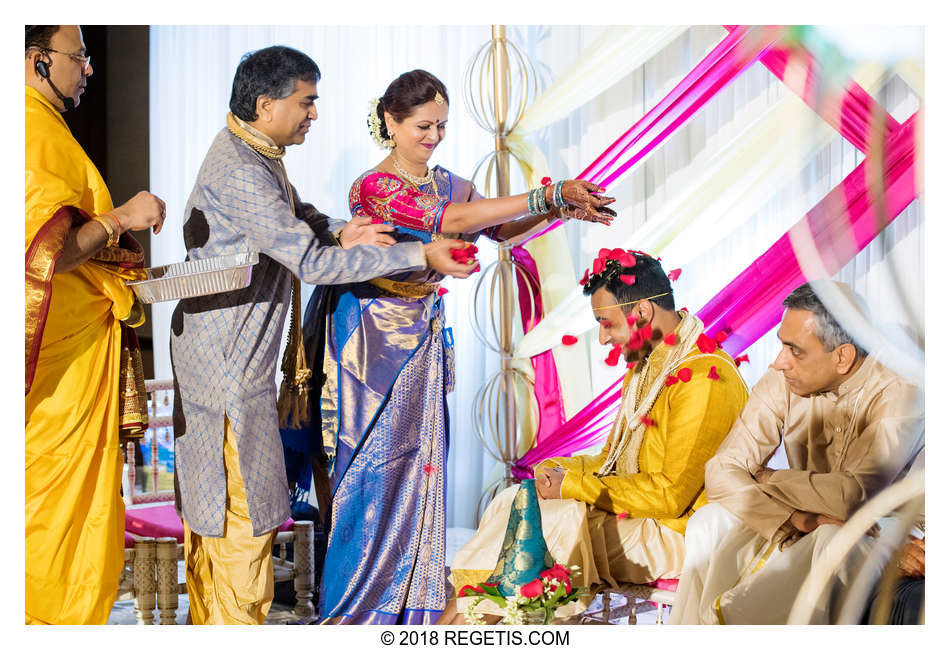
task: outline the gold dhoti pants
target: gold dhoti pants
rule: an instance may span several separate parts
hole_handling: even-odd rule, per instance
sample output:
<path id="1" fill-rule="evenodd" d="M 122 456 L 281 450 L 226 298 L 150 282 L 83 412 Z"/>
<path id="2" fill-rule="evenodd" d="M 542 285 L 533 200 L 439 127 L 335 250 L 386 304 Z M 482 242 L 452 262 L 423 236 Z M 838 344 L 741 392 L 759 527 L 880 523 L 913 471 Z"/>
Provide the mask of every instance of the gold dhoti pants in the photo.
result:
<path id="1" fill-rule="evenodd" d="M 272 548 L 276 534 L 276 529 L 259 536 L 254 536 L 247 503 L 244 482 L 241 475 L 234 432 L 226 416 L 225 421 L 224 454 L 227 489 L 224 531 L 222 537 L 210 537 L 198 535 L 185 526 L 186 581 L 189 597 L 189 619 L 192 624 L 263 624 L 271 606 L 274 590 Z"/>

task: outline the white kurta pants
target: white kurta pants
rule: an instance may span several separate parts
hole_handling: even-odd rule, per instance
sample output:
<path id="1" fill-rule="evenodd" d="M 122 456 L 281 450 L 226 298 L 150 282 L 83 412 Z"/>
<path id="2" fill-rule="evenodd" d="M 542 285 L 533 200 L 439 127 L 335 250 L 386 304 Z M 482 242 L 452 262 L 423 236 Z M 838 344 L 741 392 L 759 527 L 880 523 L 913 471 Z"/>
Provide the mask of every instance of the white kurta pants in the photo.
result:
<path id="1" fill-rule="evenodd" d="M 686 556 L 670 619 L 670 624 L 785 624 L 797 595 L 813 563 L 840 528 L 834 525 L 823 525 L 781 551 L 744 524 L 719 504 L 708 504 L 690 518 L 686 533 Z M 817 601 L 810 620 L 811 624 L 830 624 L 836 621 L 848 587 L 861 569 L 875 540 L 866 536 L 846 556 Z M 877 576 L 882 572 L 886 561 L 884 557 L 875 569 Z M 882 529 L 892 522 L 881 520 Z"/>

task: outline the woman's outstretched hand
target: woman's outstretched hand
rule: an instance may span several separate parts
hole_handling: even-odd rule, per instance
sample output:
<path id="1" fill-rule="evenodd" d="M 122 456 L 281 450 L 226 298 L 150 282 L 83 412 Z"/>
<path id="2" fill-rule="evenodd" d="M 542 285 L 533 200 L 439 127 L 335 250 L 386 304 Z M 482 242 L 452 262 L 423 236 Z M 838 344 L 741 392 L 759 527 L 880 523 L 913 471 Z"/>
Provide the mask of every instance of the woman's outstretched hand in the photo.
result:
<path id="1" fill-rule="evenodd" d="M 617 213 L 606 206 L 616 201 L 615 198 L 601 195 L 604 189 L 592 183 L 581 180 L 568 180 L 563 183 L 561 190 L 561 196 L 569 205 L 562 210 L 566 217 L 586 221 L 594 222 L 609 225 Z M 549 203 L 553 203 L 553 197 Z"/>

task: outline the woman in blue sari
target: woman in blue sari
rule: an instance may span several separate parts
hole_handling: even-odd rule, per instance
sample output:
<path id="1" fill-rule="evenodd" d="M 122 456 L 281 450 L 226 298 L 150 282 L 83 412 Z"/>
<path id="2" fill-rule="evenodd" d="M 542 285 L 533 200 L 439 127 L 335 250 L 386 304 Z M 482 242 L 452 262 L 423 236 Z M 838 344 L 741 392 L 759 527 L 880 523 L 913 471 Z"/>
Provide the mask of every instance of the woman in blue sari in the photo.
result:
<path id="1" fill-rule="evenodd" d="M 455 384 L 452 342 L 445 328 L 439 274 L 428 269 L 356 284 L 316 288 L 307 310 L 304 327 L 316 380 L 311 390 L 313 419 L 318 419 L 331 469 L 328 549 L 323 571 L 319 609 L 321 618 L 331 623 L 433 623 L 446 605 L 445 572 L 445 513 L 448 415 L 445 396 Z M 517 196 L 488 200 L 479 195 L 472 183 L 438 166 L 428 168 L 429 157 L 444 137 L 449 97 L 444 85 L 427 71 L 414 70 L 395 79 L 370 113 L 369 128 L 376 142 L 393 150 L 383 161 L 354 181 L 349 198 L 351 214 L 395 226 L 394 239 L 427 241 L 449 237 L 471 242 L 482 234 L 499 241 L 525 236 L 564 216 L 609 224 L 612 211 L 604 207 L 614 200 L 594 194 L 603 190 L 585 181 L 567 181 Z"/>

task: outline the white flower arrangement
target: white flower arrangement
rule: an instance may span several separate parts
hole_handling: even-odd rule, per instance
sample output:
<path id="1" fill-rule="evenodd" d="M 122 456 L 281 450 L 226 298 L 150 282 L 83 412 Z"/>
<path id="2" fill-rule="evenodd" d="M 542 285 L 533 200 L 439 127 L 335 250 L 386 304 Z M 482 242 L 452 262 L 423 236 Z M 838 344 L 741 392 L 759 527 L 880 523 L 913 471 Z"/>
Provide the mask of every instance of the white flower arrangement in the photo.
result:
<path id="1" fill-rule="evenodd" d="M 394 145 L 392 139 L 383 139 L 382 134 L 382 122 L 378 114 L 378 105 L 382 98 L 378 97 L 370 100 L 369 105 L 370 110 L 367 119 L 367 124 L 372 138 L 379 148 L 384 149 L 392 149 Z"/>

